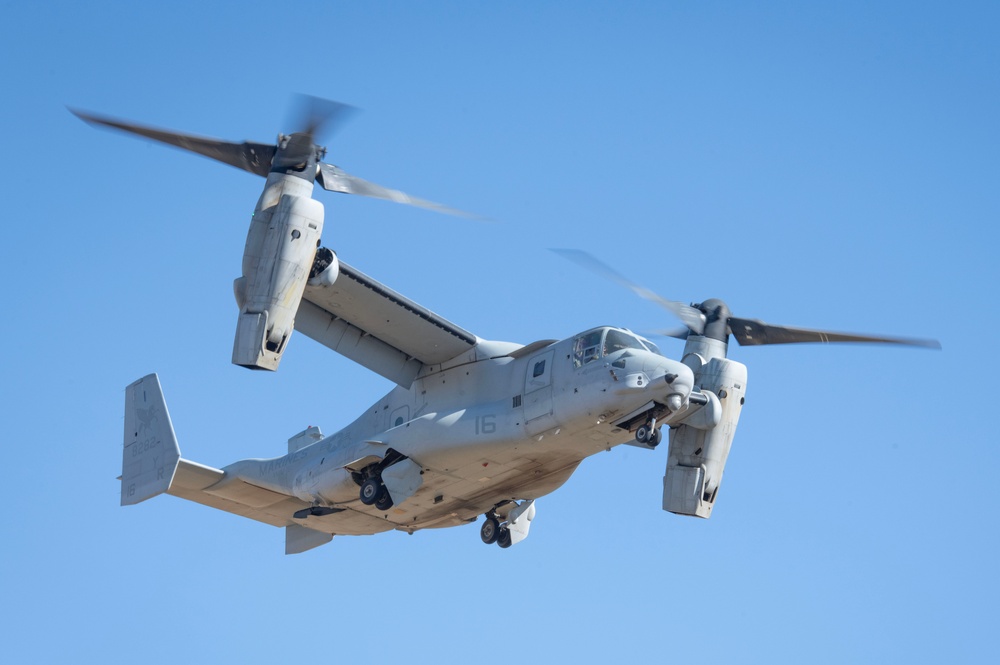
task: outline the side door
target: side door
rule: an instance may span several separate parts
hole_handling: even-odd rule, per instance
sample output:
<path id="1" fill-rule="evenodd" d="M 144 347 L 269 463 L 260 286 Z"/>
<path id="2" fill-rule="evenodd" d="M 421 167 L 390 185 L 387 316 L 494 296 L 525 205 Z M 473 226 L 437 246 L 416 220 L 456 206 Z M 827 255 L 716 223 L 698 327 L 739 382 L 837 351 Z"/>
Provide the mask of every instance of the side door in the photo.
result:
<path id="1" fill-rule="evenodd" d="M 524 392 L 524 414 L 526 423 L 551 415 L 553 410 L 552 401 L 552 368 L 555 350 L 549 350 L 530 358 L 527 363 Z"/>

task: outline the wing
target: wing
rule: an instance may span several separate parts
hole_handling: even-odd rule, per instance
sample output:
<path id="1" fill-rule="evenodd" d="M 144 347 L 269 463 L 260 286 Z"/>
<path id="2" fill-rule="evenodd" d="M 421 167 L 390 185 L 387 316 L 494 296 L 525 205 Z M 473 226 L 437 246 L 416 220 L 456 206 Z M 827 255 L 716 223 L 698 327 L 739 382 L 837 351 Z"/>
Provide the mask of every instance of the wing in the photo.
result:
<path id="1" fill-rule="evenodd" d="M 296 316 L 295 328 L 307 336 L 404 387 L 409 387 L 424 365 L 440 364 L 476 347 L 478 340 L 476 336 L 392 290 L 341 261 L 338 276 L 332 285 L 307 285 Z"/>

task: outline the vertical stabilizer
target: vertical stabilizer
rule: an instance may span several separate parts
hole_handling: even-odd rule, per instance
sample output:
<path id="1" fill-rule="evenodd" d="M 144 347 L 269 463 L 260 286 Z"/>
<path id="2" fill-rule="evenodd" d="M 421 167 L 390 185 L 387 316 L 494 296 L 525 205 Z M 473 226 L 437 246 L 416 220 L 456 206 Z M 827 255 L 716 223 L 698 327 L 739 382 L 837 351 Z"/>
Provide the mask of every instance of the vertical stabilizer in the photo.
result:
<path id="1" fill-rule="evenodd" d="M 301 553 L 328 543 L 332 540 L 333 535 L 328 533 L 313 530 L 296 524 L 285 526 L 285 533 L 286 537 L 285 546 L 285 554 L 296 554 Z"/>
<path id="2" fill-rule="evenodd" d="M 157 375 L 151 374 L 127 386 L 124 425 L 124 441 L 121 486 L 121 505 L 132 505 L 167 491 L 170 486 L 180 459 L 179 449 Z"/>

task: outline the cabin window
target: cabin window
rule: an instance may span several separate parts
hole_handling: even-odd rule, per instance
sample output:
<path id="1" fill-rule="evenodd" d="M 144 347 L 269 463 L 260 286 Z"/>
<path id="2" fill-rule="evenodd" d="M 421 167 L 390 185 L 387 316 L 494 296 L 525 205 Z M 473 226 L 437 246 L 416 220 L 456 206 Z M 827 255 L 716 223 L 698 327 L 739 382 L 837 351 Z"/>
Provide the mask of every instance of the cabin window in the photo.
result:
<path id="1" fill-rule="evenodd" d="M 545 360 L 535 363 L 533 370 L 533 378 L 539 377 L 543 375 L 545 371 Z"/>

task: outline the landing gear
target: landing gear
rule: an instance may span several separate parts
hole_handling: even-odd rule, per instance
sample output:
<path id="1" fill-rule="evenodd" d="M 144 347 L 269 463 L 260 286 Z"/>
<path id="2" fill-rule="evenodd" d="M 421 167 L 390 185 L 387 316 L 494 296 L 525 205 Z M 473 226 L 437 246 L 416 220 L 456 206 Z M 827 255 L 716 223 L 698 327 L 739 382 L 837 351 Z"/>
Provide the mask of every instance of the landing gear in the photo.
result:
<path id="1" fill-rule="evenodd" d="M 387 489 L 383 484 L 380 489 L 380 493 L 374 504 L 377 509 L 383 511 L 389 510 L 393 505 L 393 501 Z"/>
<path id="2" fill-rule="evenodd" d="M 371 476 L 362 483 L 360 490 L 360 499 L 364 505 L 373 505 L 381 511 L 385 511 L 391 508 L 394 504 L 393 500 L 384 484 L 379 476 Z"/>
<path id="3" fill-rule="evenodd" d="M 363 504 L 368 505 L 375 505 L 384 489 L 379 476 L 371 476 L 362 483 L 360 490 L 360 499 Z"/>
<path id="4" fill-rule="evenodd" d="M 488 545 L 495 543 L 500 536 L 502 530 L 497 520 L 493 517 L 487 516 L 481 528 L 480 534 L 483 542 Z M 505 528 L 503 531 L 506 532 Z"/>
<path id="5" fill-rule="evenodd" d="M 530 524 L 535 515 L 534 500 L 524 500 L 520 502 L 513 500 L 506 500 L 499 503 L 485 514 L 485 519 L 480 530 L 481 539 L 487 545 L 495 543 L 501 548 L 505 549 L 527 537 Z"/>
<path id="6" fill-rule="evenodd" d="M 488 545 L 496 543 L 502 548 L 507 548 L 511 546 L 512 542 L 511 535 L 508 529 L 506 522 L 501 526 L 501 518 L 496 512 L 496 508 L 485 515 L 485 520 L 480 531 L 480 535 L 483 542 Z M 503 513 L 505 519 L 507 513 Z"/>
<path id="7" fill-rule="evenodd" d="M 638 443 L 652 447 L 656 447 L 662 440 L 662 434 L 661 429 L 657 427 L 655 417 L 648 422 L 638 427 L 635 434 L 635 438 Z"/>
<path id="8" fill-rule="evenodd" d="M 424 473 L 421 468 L 399 452 L 389 448 L 381 462 L 373 463 L 359 470 L 351 470 L 353 480 L 360 486 L 359 498 L 364 505 L 374 506 L 381 511 L 387 511 L 396 503 L 382 479 L 383 471 L 392 467 L 393 471 L 390 479 L 393 483 L 396 499 L 403 501 L 411 497 L 421 483 L 420 475 Z M 407 466 L 397 467 L 401 463 Z"/>

